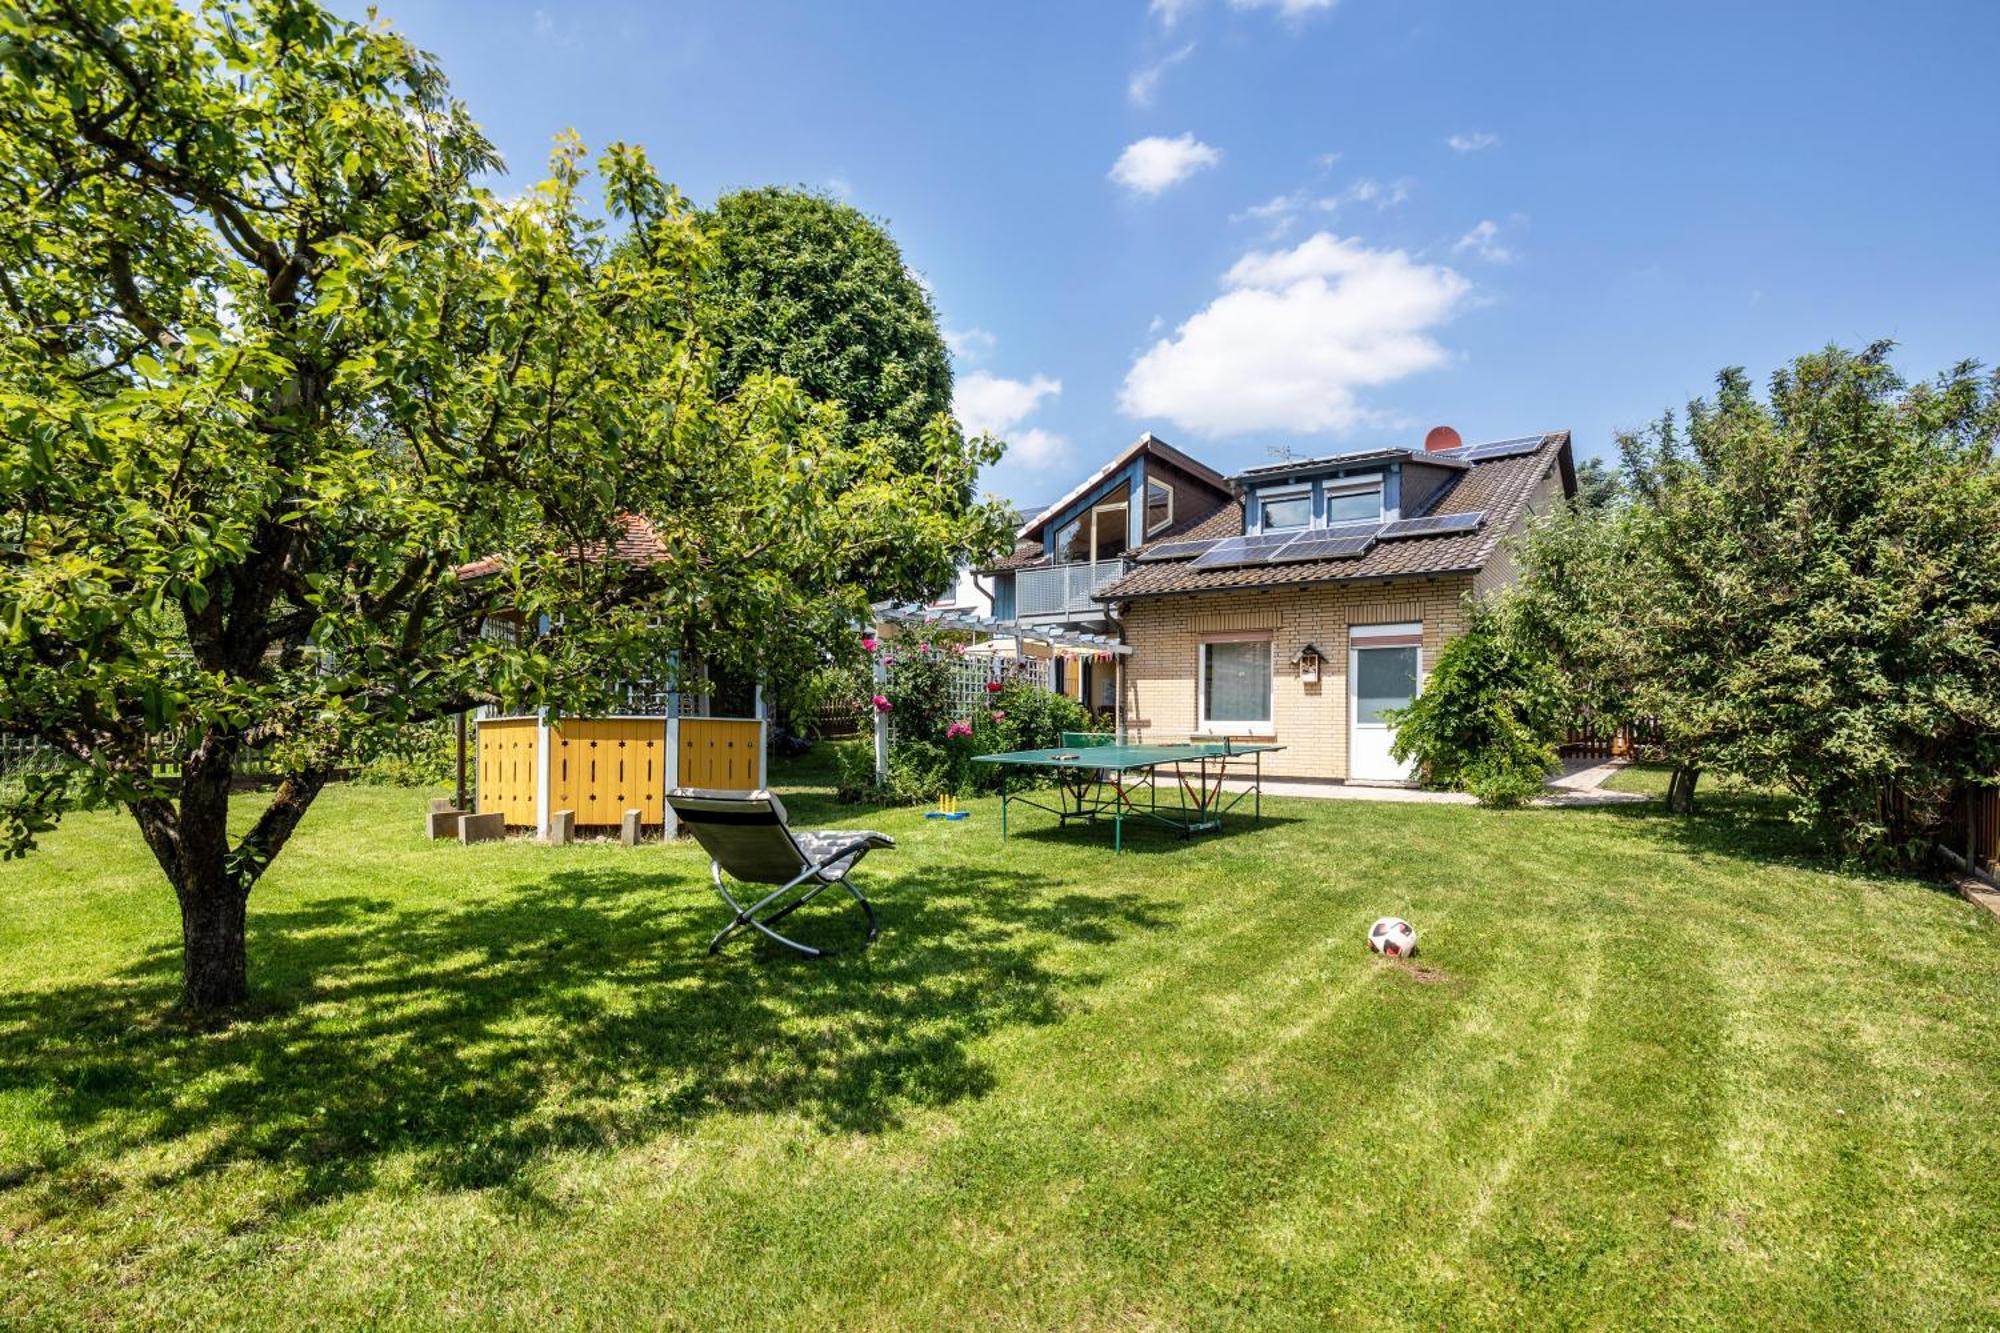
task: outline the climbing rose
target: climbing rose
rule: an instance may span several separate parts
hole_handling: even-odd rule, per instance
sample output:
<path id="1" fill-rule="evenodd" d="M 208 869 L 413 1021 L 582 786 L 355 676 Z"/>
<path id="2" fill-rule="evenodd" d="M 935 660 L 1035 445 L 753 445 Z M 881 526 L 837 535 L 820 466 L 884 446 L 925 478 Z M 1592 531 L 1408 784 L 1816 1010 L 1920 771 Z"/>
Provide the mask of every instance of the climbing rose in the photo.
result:
<path id="1" fill-rule="evenodd" d="M 861 646 L 865 652 L 873 654 L 877 649 L 879 643 L 871 634 L 861 639 Z"/>
<path id="2" fill-rule="evenodd" d="M 1006 716 L 1004 710 L 994 709 L 991 714 L 992 718 L 996 723 L 1004 720 Z"/>
<path id="3" fill-rule="evenodd" d="M 963 721 L 954 721 L 947 729 L 947 739 L 955 739 L 961 737 L 968 737 L 973 733 L 970 724 Z"/>
<path id="4" fill-rule="evenodd" d="M 875 694 L 872 701 L 874 709 L 880 713 L 889 713 L 892 709 L 892 705 L 885 695 Z"/>
<path id="5" fill-rule="evenodd" d="M 986 689 L 989 694 L 997 694 L 1001 692 L 1003 688 L 1002 684 L 998 681 L 989 681 L 986 685 Z"/>

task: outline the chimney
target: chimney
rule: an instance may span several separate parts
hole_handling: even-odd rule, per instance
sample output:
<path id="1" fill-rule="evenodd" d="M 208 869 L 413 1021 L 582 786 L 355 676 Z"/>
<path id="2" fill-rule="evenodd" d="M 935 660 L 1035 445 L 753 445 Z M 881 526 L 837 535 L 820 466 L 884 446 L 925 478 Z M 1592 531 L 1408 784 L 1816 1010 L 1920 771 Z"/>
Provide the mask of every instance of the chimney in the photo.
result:
<path id="1" fill-rule="evenodd" d="M 1445 451 L 1459 448 L 1463 441 L 1458 431 L 1448 426 L 1441 425 L 1431 429 L 1424 438 L 1424 451 L 1429 452 Z"/>

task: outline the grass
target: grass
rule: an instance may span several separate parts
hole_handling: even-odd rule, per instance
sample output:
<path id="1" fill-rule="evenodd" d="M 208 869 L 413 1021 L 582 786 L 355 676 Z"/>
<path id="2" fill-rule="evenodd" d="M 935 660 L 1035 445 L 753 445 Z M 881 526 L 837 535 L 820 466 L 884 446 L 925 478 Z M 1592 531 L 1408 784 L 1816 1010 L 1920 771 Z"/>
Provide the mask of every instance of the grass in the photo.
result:
<path id="1" fill-rule="evenodd" d="M 1526 811 L 1272 800 L 1265 825 L 1185 844 L 1144 834 L 1118 859 L 1102 837 L 1031 816 L 1003 848 L 991 800 L 957 824 L 833 805 L 821 769 L 801 769 L 788 798 L 798 821 L 884 827 L 902 842 L 861 868 L 884 924 L 875 948 L 812 964 L 747 942 L 712 960 L 702 950 L 721 915 L 690 847 L 431 845 L 418 838 L 421 793 L 344 787 L 325 795 L 251 904 L 256 1013 L 217 1031 L 172 1018 L 177 936 L 170 899 L 120 816 L 80 816 L 0 880 L 0 1324 L 805 1327 L 1990 1326 L 2000 1322 L 1992 1249 L 2000 1228 L 2000 931 L 1933 885 L 1817 869 L 1751 797 L 1717 797 L 1686 825 L 1646 808 Z M 1368 920 L 1404 914 L 1424 931 L 1420 968 L 1373 959 L 1360 946 Z M 816 905 L 791 920 L 824 943 L 852 939 L 857 913 Z"/>

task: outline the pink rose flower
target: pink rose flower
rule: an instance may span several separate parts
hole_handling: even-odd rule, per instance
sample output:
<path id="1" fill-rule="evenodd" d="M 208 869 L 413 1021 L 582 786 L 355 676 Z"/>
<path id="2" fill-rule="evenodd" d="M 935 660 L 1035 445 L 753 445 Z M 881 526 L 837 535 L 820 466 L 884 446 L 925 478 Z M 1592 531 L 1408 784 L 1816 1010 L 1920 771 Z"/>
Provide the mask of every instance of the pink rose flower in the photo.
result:
<path id="1" fill-rule="evenodd" d="M 947 739 L 954 739 L 968 737 L 972 734 L 972 728 L 968 723 L 961 721 L 953 721 L 947 729 Z"/>
<path id="2" fill-rule="evenodd" d="M 887 713 L 892 711 L 892 704 L 884 695 L 875 694 L 872 701 L 874 709 L 880 713 Z"/>
<path id="3" fill-rule="evenodd" d="M 1002 691 L 1003 685 L 998 681 L 989 681 L 986 685 L 986 691 L 990 694 L 997 694 Z"/>
<path id="4" fill-rule="evenodd" d="M 864 651 L 872 654 L 878 649 L 878 641 L 871 635 L 866 635 L 861 640 L 861 645 Z"/>
<path id="5" fill-rule="evenodd" d="M 1006 715 L 1004 710 L 995 709 L 991 712 L 992 720 L 996 722 L 1004 721 Z"/>

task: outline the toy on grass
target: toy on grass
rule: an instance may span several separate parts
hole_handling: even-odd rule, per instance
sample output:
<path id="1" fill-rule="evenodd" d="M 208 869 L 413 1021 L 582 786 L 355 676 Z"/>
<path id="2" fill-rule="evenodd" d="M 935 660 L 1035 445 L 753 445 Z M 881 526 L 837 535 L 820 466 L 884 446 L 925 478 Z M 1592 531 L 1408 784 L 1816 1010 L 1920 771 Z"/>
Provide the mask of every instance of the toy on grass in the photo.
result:
<path id="1" fill-rule="evenodd" d="M 938 810 L 926 813 L 926 819 L 962 820 L 968 817 L 968 812 L 958 810 L 956 797 L 948 793 L 941 793 L 938 798 Z"/>
<path id="2" fill-rule="evenodd" d="M 1418 936 L 1415 928 L 1402 918 L 1384 917 L 1375 921 L 1368 932 L 1368 945 L 1372 951 L 1392 957 L 1407 957 L 1416 955 L 1418 945 Z"/>

